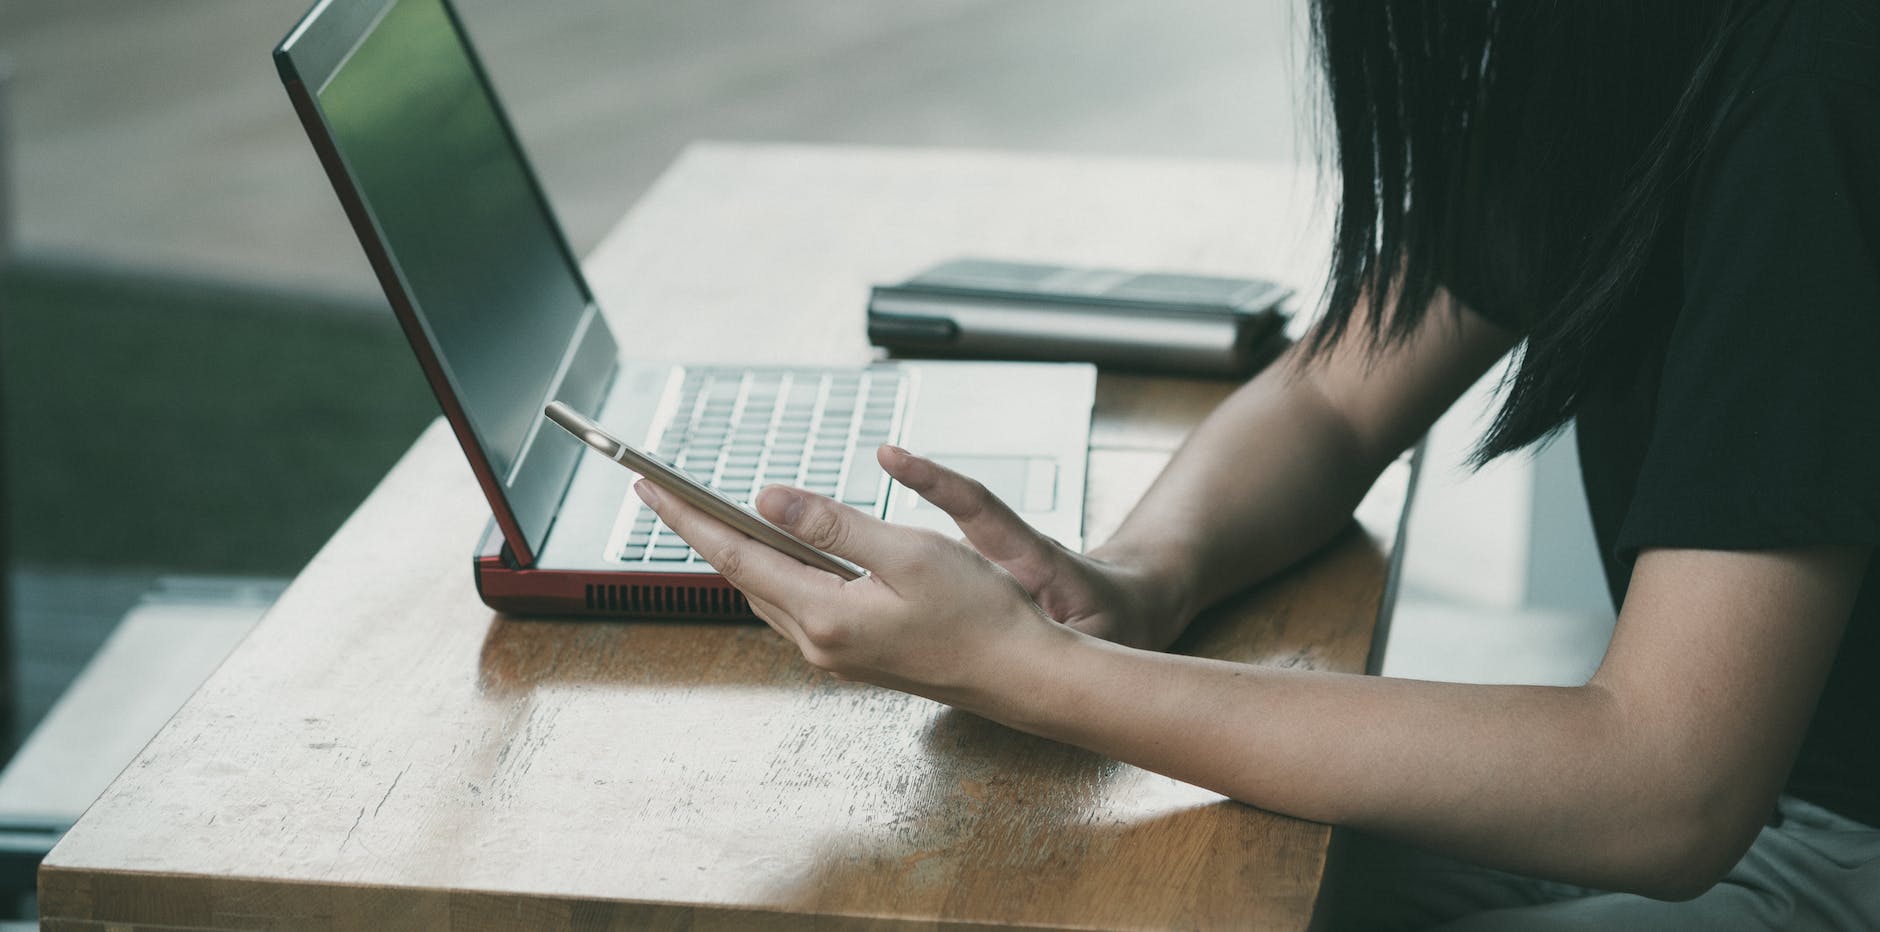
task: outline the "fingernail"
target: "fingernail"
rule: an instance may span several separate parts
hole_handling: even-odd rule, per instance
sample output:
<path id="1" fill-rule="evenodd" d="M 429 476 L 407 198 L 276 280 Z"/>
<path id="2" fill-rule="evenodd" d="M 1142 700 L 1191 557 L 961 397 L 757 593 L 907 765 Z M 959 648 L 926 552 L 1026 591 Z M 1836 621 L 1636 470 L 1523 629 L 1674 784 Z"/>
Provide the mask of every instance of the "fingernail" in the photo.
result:
<path id="1" fill-rule="evenodd" d="M 633 489 L 645 504 L 650 507 L 657 508 L 660 502 L 659 493 L 651 483 L 643 479 L 636 481 L 633 485 Z"/>
<path id="2" fill-rule="evenodd" d="M 781 502 L 774 505 L 779 523 L 791 526 L 797 521 L 803 510 L 802 497 L 793 490 L 779 486 L 773 486 L 765 493 L 774 500 L 781 498 Z"/>
<path id="3" fill-rule="evenodd" d="M 898 456 L 909 457 L 913 455 L 907 450 L 899 446 L 891 444 L 886 444 L 887 448 Z"/>

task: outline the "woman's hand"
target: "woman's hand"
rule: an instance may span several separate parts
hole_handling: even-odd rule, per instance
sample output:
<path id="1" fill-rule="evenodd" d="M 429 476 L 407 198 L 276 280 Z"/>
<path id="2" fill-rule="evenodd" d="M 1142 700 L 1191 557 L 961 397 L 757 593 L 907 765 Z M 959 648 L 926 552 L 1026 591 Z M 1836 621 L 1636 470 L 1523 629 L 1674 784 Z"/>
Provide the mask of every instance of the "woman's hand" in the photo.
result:
<path id="1" fill-rule="evenodd" d="M 841 678 L 867 681 L 986 713 L 988 690 L 1003 681 L 1008 664 L 1037 663 L 1041 652 L 1075 637 L 1045 617 L 1014 578 L 963 544 L 935 532 L 893 525 L 809 492 L 781 487 L 768 487 L 758 499 L 765 517 L 811 544 L 863 566 L 870 574 L 850 581 L 803 564 L 752 539 L 642 480 L 634 488 L 648 505 L 747 597 L 757 615 L 797 647 L 808 662 Z"/>
<path id="2" fill-rule="evenodd" d="M 1012 575 L 1048 617 L 1084 633 L 1129 646 L 1157 650 L 1167 647 L 1190 620 L 1171 584 L 1129 562 L 1075 553 L 1036 531 L 980 483 L 939 464 L 896 447 L 883 446 L 877 459 L 894 479 L 949 515 L 980 554 Z"/>
<path id="3" fill-rule="evenodd" d="M 1029 528 L 980 484 L 899 449 L 884 447 L 877 456 L 887 472 L 953 516 L 977 550 L 935 532 L 896 526 L 802 490 L 771 486 L 758 496 L 758 508 L 766 518 L 813 545 L 862 565 L 871 574 L 851 582 L 802 564 L 751 539 L 643 481 L 634 488 L 654 511 L 747 596 L 757 614 L 798 648 L 810 663 L 844 678 L 860 679 L 984 712 L 985 684 L 996 683 L 1003 665 L 1039 663 L 1040 652 L 1074 639 L 1055 619 L 1088 634 L 1143 642 L 1150 597 L 1128 572 L 1073 554 Z"/>

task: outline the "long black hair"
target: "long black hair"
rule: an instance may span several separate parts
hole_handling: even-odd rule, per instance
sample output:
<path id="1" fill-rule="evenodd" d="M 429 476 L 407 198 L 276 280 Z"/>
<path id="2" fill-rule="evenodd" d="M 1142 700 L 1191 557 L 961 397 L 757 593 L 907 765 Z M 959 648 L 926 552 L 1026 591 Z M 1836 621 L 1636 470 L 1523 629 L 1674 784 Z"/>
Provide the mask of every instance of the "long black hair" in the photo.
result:
<path id="1" fill-rule="evenodd" d="M 1714 130 L 1717 74 L 1742 4 L 1728 0 L 1315 0 L 1312 38 L 1324 81 L 1339 201 L 1324 315 L 1307 340 L 1308 359 L 1321 354 L 1349 331 L 1363 301 L 1368 344 L 1373 350 L 1406 336 L 1423 322 L 1439 287 L 1502 320 L 1519 319 L 1526 339 L 1517 364 L 1503 384 L 1504 401 L 1474 456 L 1478 464 L 1547 436 L 1570 419 L 1593 380 L 1623 370 L 1638 342 L 1627 317 L 1656 262 L 1674 262 L 1685 179 Z"/>

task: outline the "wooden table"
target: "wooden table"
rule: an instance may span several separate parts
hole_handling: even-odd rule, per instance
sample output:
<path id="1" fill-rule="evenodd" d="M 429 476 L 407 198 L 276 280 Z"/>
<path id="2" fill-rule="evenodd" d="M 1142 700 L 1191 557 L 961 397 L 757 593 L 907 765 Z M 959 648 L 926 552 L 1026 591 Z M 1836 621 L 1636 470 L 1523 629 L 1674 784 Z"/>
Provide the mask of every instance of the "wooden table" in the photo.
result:
<path id="1" fill-rule="evenodd" d="M 321 929 L 914 928 L 1000 926 L 1291 928 L 1307 923 L 1324 865 L 1329 829 L 1241 805 L 1204 790 L 901 694 L 818 675 L 761 625 L 533 621 L 493 615 L 473 594 L 469 554 L 487 513 L 447 432 L 434 424 L 305 571 L 257 628 L 64 839 L 43 865 L 39 906 L 47 929 Z M 1322 245 L 1304 229 L 1311 195 L 1288 168 L 916 151 L 713 145 L 692 148 L 590 259 L 588 268 L 626 350 L 703 359 L 827 362 L 868 359 L 862 324 L 865 288 L 958 253 L 1311 279 Z M 1357 527 L 1315 560 L 1213 612 L 1180 648 L 1244 662 L 1363 671 L 1408 485 L 1399 467 L 1370 496 Z M 1232 388 L 1220 383 L 1105 375 L 1101 384 L 1086 528 L 1102 541 L 1197 418 Z"/>

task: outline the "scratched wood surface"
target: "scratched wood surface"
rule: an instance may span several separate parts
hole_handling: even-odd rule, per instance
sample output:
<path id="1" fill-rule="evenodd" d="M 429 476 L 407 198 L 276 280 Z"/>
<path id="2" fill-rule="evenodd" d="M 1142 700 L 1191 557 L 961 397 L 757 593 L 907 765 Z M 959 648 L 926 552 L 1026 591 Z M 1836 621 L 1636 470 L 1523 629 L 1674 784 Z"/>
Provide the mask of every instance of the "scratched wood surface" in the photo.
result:
<path id="1" fill-rule="evenodd" d="M 435 424 L 295 582 L 267 617 L 63 840 L 42 868 L 40 907 L 47 929 L 443 928 L 484 929 L 1103 927 L 1298 928 L 1307 924 L 1325 862 L 1327 828 L 1263 812 L 1191 786 L 907 696 L 816 674 L 763 626 L 519 619 L 492 614 L 474 595 L 468 555 L 487 513 L 447 432 Z M 1271 229 L 1295 189 L 1291 172 L 1254 166 L 756 146 L 711 146 L 692 149 L 587 264 L 628 349 L 714 359 L 865 360 L 860 317 L 865 286 L 959 252 L 1308 279 L 1311 264 L 1277 265 L 1299 232 Z M 1360 511 L 1361 522 L 1319 557 L 1210 613 L 1180 647 L 1244 662 L 1362 671 L 1387 575 L 1408 470 L 1393 469 Z M 1086 507 L 1089 539 L 1108 535 L 1193 421 L 1232 387 L 1220 383 L 1105 376 Z"/>

